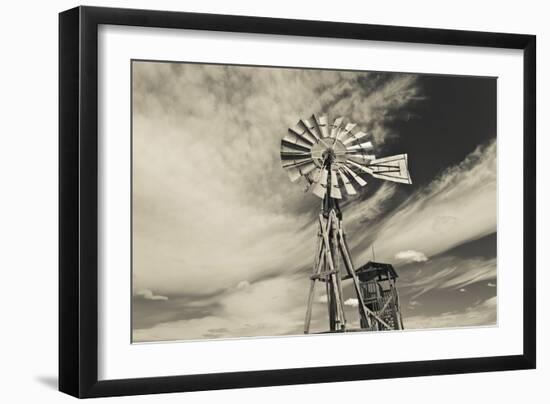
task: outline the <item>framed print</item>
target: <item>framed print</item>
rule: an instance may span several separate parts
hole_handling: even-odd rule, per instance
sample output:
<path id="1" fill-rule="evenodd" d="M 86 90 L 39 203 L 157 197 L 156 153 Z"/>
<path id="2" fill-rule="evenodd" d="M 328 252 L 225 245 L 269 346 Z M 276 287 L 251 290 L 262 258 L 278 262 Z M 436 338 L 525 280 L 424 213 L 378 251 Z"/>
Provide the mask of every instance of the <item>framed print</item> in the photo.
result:
<path id="1" fill-rule="evenodd" d="M 525 35 L 157 11 L 79 7 L 59 14 L 60 140 L 60 336 L 59 389 L 78 398 L 477 372 L 535 368 L 536 361 L 535 320 L 535 36 Z"/>

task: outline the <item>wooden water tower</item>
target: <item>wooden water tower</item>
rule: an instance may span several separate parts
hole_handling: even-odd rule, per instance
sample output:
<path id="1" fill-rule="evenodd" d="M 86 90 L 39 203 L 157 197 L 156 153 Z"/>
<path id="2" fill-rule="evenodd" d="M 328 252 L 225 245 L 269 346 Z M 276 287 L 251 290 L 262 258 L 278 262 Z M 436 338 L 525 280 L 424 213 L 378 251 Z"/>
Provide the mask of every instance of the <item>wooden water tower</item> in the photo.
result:
<path id="1" fill-rule="evenodd" d="M 360 290 L 365 305 L 384 322 L 376 321 L 372 322 L 371 326 L 371 330 L 375 331 L 380 330 L 402 330 L 404 327 L 400 308 L 399 295 L 396 285 L 396 281 L 398 277 L 397 273 L 391 264 L 370 261 L 356 270 L 356 274 L 359 279 Z M 361 318 L 361 329 L 369 328 L 368 326 Z"/>

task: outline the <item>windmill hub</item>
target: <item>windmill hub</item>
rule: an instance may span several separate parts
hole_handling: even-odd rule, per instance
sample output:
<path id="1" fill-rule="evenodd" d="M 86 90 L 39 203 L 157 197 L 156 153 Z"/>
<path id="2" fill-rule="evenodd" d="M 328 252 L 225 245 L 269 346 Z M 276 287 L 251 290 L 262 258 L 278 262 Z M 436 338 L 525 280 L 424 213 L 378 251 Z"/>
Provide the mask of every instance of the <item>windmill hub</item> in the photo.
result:
<path id="1" fill-rule="evenodd" d="M 322 155 L 325 165 L 329 165 L 335 160 L 336 156 L 333 149 L 332 148 L 328 148 L 330 149 L 325 150 Z"/>
<path id="2" fill-rule="evenodd" d="M 314 162 L 319 168 L 326 167 L 332 164 L 338 163 L 342 164 L 345 162 L 346 154 L 346 147 L 342 142 L 336 139 L 320 139 L 312 146 L 311 151 L 312 158 Z"/>

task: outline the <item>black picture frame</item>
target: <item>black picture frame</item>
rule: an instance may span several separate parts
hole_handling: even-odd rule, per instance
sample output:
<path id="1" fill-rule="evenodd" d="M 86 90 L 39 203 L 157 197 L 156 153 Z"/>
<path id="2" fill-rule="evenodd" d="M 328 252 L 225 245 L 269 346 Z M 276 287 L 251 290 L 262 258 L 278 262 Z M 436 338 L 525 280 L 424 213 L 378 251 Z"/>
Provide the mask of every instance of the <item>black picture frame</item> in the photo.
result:
<path id="1" fill-rule="evenodd" d="M 536 36 L 526 35 L 344 23 L 159 11 L 86 7 L 78 7 L 59 14 L 59 391 L 81 398 L 283 385 L 495 371 L 535 368 L 536 364 L 536 160 L 536 126 Z M 100 24 L 302 36 L 322 38 L 335 38 L 515 49 L 523 50 L 524 70 L 523 119 L 524 219 L 523 252 L 523 355 L 489 357 L 289 369 L 98 381 L 98 104 L 98 28 Z"/>

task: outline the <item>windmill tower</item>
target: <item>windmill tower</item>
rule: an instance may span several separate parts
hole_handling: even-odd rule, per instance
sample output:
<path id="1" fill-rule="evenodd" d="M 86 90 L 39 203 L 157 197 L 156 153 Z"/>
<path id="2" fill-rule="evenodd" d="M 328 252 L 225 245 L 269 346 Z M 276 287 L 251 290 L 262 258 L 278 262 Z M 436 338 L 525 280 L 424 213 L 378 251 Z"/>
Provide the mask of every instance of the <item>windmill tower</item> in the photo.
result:
<path id="1" fill-rule="evenodd" d="M 282 164 L 293 183 L 302 177 L 307 183 L 307 190 L 311 189 L 312 193 L 322 199 L 321 211 L 318 217 L 318 237 L 312 272 L 307 305 L 304 332 L 309 334 L 314 297 L 315 287 L 318 282 L 324 284 L 327 300 L 329 326 L 330 332 L 345 332 L 347 325 L 342 282 L 348 279 L 352 280 L 357 300 L 362 330 L 386 330 L 403 328 L 394 277 L 387 275 L 387 280 L 390 285 L 389 294 L 383 289 L 375 297 L 379 300 L 374 301 L 372 284 L 373 280 L 378 286 L 382 279 L 382 273 L 376 272 L 376 276 L 370 277 L 375 272 L 355 271 L 347 243 L 338 201 L 343 198 L 343 189 L 349 196 L 357 193 L 353 183 L 362 187 L 368 184 L 360 175 L 368 174 L 376 178 L 407 184 L 411 184 L 407 163 L 407 155 L 403 154 L 382 158 L 377 158 L 368 152 L 374 147 L 370 141 L 363 141 L 367 134 L 361 131 L 355 131 L 356 124 L 350 123 L 344 124 L 344 118 L 337 118 L 330 124 L 327 117 L 314 115 L 309 119 L 303 119 L 290 129 L 281 142 L 281 154 Z M 390 322 L 389 312 L 395 313 Z"/>

